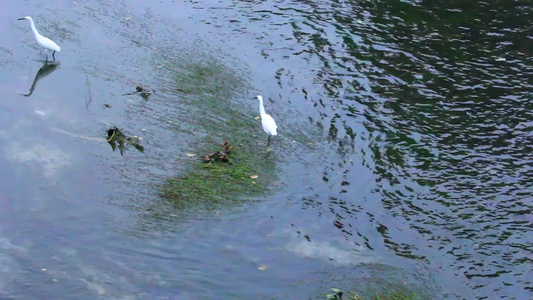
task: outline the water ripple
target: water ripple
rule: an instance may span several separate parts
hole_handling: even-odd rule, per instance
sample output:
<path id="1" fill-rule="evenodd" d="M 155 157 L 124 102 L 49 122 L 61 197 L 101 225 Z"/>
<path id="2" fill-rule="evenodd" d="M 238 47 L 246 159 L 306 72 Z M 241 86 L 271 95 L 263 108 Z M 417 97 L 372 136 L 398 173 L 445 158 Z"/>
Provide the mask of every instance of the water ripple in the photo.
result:
<path id="1" fill-rule="evenodd" d="M 529 80 L 533 74 L 530 28 L 531 4 L 517 2 L 402 2 L 385 1 L 310 1 L 234 2 L 232 8 L 209 7 L 216 14 L 239 20 L 239 27 L 255 37 L 264 57 L 281 66 L 274 77 L 281 96 L 299 100 L 292 105 L 309 117 L 309 122 L 323 131 L 327 144 L 321 157 L 323 184 L 329 186 L 331 196 L 318 194 L 313 197 L 330 198 L 327 202 L 314 201 L 313 205 L 326 203 L 338 219 L 334 225 L 358 244 L 374 248 L 379 244 L 375 236 L 364 232 L 359 226 L 363 220 L 374 226 L 384 245 L 398 255 L 439 264 L 439 260 L 447 261 L 452 273 L 466 280 L 476 297 L 482 298 L 492 295 L 525 295 L 532 285 L 526 278 L 532 243 L 528 235 L 530 224 L 532 153 L 533 86 Z M 362 196 L 356 181 L 366 179 L 353 175 L 365 173 L 361 166 L 370 170 L 375 182 L 370 193 Z M 402 232 L 417 231 L 421 239 L 406 241 Z M 381 205 L 393 219 L 379 222 Z M 247 20 L 231 15 L 232 11 L 243 12 Z"/>

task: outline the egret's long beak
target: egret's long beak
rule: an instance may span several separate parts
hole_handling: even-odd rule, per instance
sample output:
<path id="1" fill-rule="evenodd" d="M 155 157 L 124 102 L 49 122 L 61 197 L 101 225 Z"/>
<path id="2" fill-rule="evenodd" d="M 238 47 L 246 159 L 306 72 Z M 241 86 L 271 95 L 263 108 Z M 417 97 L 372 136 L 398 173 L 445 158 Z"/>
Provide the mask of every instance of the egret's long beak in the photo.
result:
<path id="1" fill-rule="evenodd" d="M 20 19 L 16 19 L 19 20 L 25 20 L 25 18 L 18 18 Z"/>

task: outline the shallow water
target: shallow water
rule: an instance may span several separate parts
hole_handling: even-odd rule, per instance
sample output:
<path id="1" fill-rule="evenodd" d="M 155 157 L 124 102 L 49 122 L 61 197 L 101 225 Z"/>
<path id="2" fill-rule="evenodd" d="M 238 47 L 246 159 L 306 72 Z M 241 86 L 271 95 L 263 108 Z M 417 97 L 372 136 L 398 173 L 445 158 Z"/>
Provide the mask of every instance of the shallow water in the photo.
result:
<path id="1" fill-rule="evenodd" d="M 334 286 L 360 291 L 381 286 L 406 286 L 426 298 L 527 299 L 530 293 L 531 219 L 532 180 L 532 72 L 531 7 L 517 2 L 466 4 L 459 2 L 336 1 L 174 2 L 82 3 L 62 1 L 48 3 L 4 1 L 0 6 L 0 31 L 4 42 L 0 47 L 0 166 L 0 298 L 124 299 L 273 298 L 305 299 L 319 296 Z M 208 136 L 220 137 L 213 124 L 223 128 L 225 115 L 216 111 L 227 105 L 253 117 L 258 114 L 256 101 L 247 100 L 258 93 L 264 94 L 266 110 L 278 121 L 279 135 L 273 140 L 270 170 L 277 182 L 264 197 L 248 197 L 214 211 L 180 211 L 160 198 L 158 189 L 166 178 L 184 173 L 194 160 L 184 154 L 199 150 Z M 61 65 L 38 72 L 44 64 L 27 22 L 14 20 L 27 14 L 34 17 L 38 29 L 63 47 L 56 57 Z M 144 154 L 130 147 L 122 156 L 104 141 L 109 124 L 143 138 Z M 191 67 L 216 62 L 219 73 L 208 78 L 226 79 L 227 90 L 209 81 L 191 85 L 183 76 Z M 137 84 L 149 85 L 157 91 L 147 102 L 137 95 L 126 96 Z M 215 110 L 202 101 L 214 95 L 220 98 Z M 257 139 L 266 138 L 257 122 Z"/>

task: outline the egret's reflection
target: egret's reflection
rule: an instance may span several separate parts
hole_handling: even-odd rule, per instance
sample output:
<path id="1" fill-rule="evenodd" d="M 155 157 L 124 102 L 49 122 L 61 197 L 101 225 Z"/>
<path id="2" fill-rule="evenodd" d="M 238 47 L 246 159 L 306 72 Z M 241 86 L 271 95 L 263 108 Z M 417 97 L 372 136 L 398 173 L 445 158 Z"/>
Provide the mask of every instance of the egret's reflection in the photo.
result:
<path id="1" fill-rule="evenodd" d="M 39 69 L 35 76 L 34 80 L 30 89 L 29 93 L 22 95 L 28 97 L 32 95 L 35 89 L 37 82 L 41 79 L 47 76 L 57 69 L 60 65 L 60 61 L 46 61 L 43 66 Z"/>

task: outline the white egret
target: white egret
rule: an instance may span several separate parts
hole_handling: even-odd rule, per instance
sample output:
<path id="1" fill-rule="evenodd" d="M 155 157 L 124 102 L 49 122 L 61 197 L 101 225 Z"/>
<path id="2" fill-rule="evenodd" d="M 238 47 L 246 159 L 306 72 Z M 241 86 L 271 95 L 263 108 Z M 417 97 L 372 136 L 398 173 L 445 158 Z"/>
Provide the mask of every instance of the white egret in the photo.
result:
<path id="1" fill-rule="evenodd" d="M 33 19 L 29 16 L 27 16 L 23 18 L 19 18 L 18 20 L 29 20 L 31 25 L 32 30 L 37 41 L 39 45 L 46 49 L 54 51 L 52 55 L 55 61 L 55 52 L 60 52 L 61 49 L 55 42 L 48 38 L 43 36 L 38 32 L 36 28 Z M 48 60 L 48 58 L 46 55 L 46 60 Z"/>
<path id="2" fill-rule="evenodd" d="M 277 126 L 274 119 L 270 116 L 271 115 L 266 114 L 263 103 L 263 97 L 260 95 L 258 95 L 257 98 L 259 100 L 260 106 L 260 113 L 263 130 L 268 134 L 267 152 L 268 151 L 270 150 L 270 142 L 271 136 L 273 136 L 277 135 Z"/>

